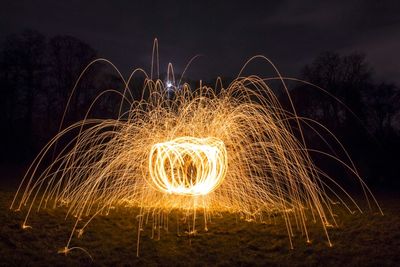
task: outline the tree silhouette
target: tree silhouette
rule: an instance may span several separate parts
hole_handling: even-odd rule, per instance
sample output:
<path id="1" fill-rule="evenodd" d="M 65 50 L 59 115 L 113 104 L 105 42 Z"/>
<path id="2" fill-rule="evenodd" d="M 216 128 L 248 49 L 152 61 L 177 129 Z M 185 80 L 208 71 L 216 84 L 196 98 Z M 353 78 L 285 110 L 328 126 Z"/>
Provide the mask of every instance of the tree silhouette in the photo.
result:
<path id="1" fill-rule="evenodd" d="M 1 136 L 2 148 L 1 159 L 23 159 L 32 156 L 56 132 L 69 95 L 79 75 L 86 65 L 96 57 L 96 52 L 88 45 L 74 37 L 64 36 L 56 36 L 47 41 L 43 35 L 33 30 L 25 30 L 21 34 L 8 36 L 2 46 L 0 53 L 0 69 L 1 111 L 0 124 L 7 126 L 7 131 L 2 131 Z M 80 85 L 80 90 L 76 90 L 75 98 L 71 105 L 72 109 L 70 113 L 76 119 L 78 111 L 83 111 L 96 93 L 95 84 L 93 80 L 99 70 L 93 69 L 86 74 Z"/>
<path id="2" fill-rule="evenodd" d="M 93 60 L 95 59 L 97 55 L 94 49 L 82 41 L 70 36 L 56 36 L 51 38 L 48 45 L 48 65 L 49 69 L 48 73 L 49 81 L 49 95 L 57 100 L 51 102 L 57 110 L 56 114 L 62 113 L 65 107 L 73 87 L 83 69 Z M 92 90 L 95 86 L 93 81 L 96 71 L 90 68 L 90 71 L 85 74 L 79 85 L 79 89 L 74 92 L 73 98 L 69 106 L 70 120 L 77 120 L 84 107 L 91 95 L 93 95 Z"/>
<path id="3" fill-rule="evenodd" d="M 346 56 L 342 56 L 333 52 L 326 52 L 319 55 L 310 65 L 306 65 L 302 71 L 302 75 L 304 80 L 312 83 L 321 87 L 340 100 L 338 102 L 331 97 L 320 93 L 319 100 L 314 102 L 318 107 L 322 121 L 327 122 L 334 127 L 338 127 L 346 121 L 354 119 L 353 113 L 359 117 L 363 117 L 363 111 L 362 92 L 371 86 L 371 78 L 372 74 L 371 69 L 365 60 L 365 55 L 356 53 Z"/>
<path id="4" fill-rule="evenodd" d="M 371 88 L 370 92 L 365 96 L 365 101 L 368 106 L 368 113 L 370 120 L 370 124 L 375 130 L 377 136 L 385 138 L 383 137 L 391 131 L 395 131 L 394 118 L 399 109 L 400 105 L 400 92 L 397 86 L 393 83 L 382 82 L 377 85 Z"/>
<path id="5" fill-rule="evenodd" d="M 376 83 L 373 79 L 373 70 L 366 61 L 365 55 L 357 53 L 343 56 L 333 52 L 326 52 L 321 54 L 310 64 L 305 66 L 302 71 L 302 79 L 321 87 L 325 92 L 308 85 L 302 84 L 295 87 L 292 91 L 293 98 L 300 115 L 314 119 L 327 126 L 343 143 L 361 171 L 369 182 L 398 183 L 393 174 L 400 170 L 393 161 L 398 156 L 394 151 L 399 148 L 399 136 L 396 127 L 395 117 L 399 112 L 399 90 L 393 83 L 382 82 Z M 323 145 L 318 142 L 315 134 L 311 131 L 306 135 L 314 147 L 319 148 Z"/>
<path id="6" fill-rule="evenodd" d="M 15 154 L 12 145 L 16 138 L 18 141 L 21 148 L 18 154 L 24 155 L 31 152 L 34 136 L 34 119 L 36 112 L 38 95 L 43 87 L 46 67 L 44 54 L 45 50 L 45 37 L 38 32 L 30 30 L 26 30 L 19 36 L 15 35 L 9 36 L 4 43 L 1 53 L 0 67 L 1 69 L 1 93 L 3 96 L 1 106 L 5 109 L 2 117 L 1 122 L 9 126 L 9 131 L 2 134 L 2 138 L 5 142 L 5 149 L 9 155 Z"/>

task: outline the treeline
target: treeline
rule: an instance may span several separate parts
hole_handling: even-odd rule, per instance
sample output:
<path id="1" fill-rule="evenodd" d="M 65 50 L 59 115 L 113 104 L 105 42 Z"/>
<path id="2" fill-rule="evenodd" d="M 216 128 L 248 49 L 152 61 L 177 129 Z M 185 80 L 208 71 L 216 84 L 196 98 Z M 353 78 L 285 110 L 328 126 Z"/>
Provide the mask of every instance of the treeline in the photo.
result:
<path id="1" fill-rule="evenodd" d="M 301 78 L 305 81 L 320 87 L 320 89 L 309 84 L 300 82 L 290 83 L 291 93 L 298 115 L 313 119 L 330 129 L 346 148 L 363 176 L 369 184 L 384 185 L 390 186 L 399 184 L 400 163 L 398 153 L 400 149 L 400 90 L 394 83 L 374 80 L 372 69 L 364 55 L 355 53 L 345 56 L 331 52 L 321 54 L 308 65 L 303 68 Z M 29 161 L 56 133 L 71 91 L 80 74 L 87 64 L 98 57 L 97 52 L 87 44 L 80 40 L 70 36 L 56 36 L 49 38 L 35 31 L 28 30 L 19 34 L 8 36 L 0 46 L 0 124 L 2 128 L 0 139 L 1 150 L 0 161 Z M 90 104 L 99 93 L 108 89 L 121 89 L 122 83 L 105 64 L 96 64 L 84 75 L 69 105 L 65 125 L 82 119 Z M 116 114 L 118 99 L 111 96 L 102 98 L 91 115 L 97 117 L 107 118 Z M 322 140 L 310 127 L 304 126 L 304 131 L 310 148 L 330 150 Z M 320 163 L 323 169 L 334 172 L 337 168 L 328 161 L 324 161 L 321 156 L 314 155 L 315 159 Z M 321 127 L 314 125 L 331 145 L 335 140 Z M 288 107 L 287 99 L 282 97 L 282 103 Z M 336 145 L 334 151 L 340 151 Z M 336 155 L 343 158 L 345 154 Z"/>
<path id="2" fill-rule="evenodd" d="M 87 44 L 80 40 L 70 36 L 55 36 L 49 39 L 38 32 L 31 30 L 27 30 L 22 33 L 8 36 L 0 47 L 0 122 L 2 129 L 0 138 L 1 148 L 0 161 L 20 161 L 29 160 L 57 133 L 65 107 L 72 89 L 82 71 L 90 62 L 98 57 L 97 52 Z M 85 73 L 69 105 L 65 125 L 83 118 L 84 114 L 95 97 L 102 90 L 117 87 L 121 85 L 120 81 L 106 69 L 104 64 L 96 64 Z M 97 116 L 105 115 L 114 111 L 115 105 L 107 103 L 107 99 L 103 99 L 96 107 Z"/>
<path id="3" fill-rule="evenodd" d="M 347 55 L 342 55 L 332 52 L 325 52 L 320 55 L 302 69 L 301 79 L 320 87 L 320 89 L 306 83 L 298 83 L 291 92 L 298 115 L 313 119 L 325 126 L 341 141 L 354 161 L 362 176 L 371 185 L 399 186 L 400 157 L 398 152 L 400 148 L 400 90 L 393 82 L 375 80 L 373 69 L 368 63 L 364 54 L 354 53 Z M 310 129 L 306 129 L 306 136 L 311 146 L 319 149 L 324 148 L 328 152 L 330 148 Z M 334 138 L 329 136 L 323 128 L 315 125 L 320 132 L 325 132 L 324 136 L 330 144 L 334 144 Z M 332 161 L 326 161 L 324 170 L 337 171 L 336 167 L 332 167 Z M 339 158 L 345 158 L 346 154 L 340 153 Z M 340 151 L 340 147 L 334 146 L 335 151 Z M 316 157 L 325 158 L 321 155 Z"/>

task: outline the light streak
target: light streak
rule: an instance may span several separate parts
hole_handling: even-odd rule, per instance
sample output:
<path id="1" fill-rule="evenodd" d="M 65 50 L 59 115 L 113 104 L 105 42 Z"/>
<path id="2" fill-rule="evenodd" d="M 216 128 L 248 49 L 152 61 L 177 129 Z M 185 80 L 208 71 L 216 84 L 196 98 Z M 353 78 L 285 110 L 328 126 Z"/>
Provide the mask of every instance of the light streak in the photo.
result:
<path id="1" fill-rule="evenodd" d="M 174 194 L 187 195 L 205 195 L 216 189 L 222 182 L 225 176 L 227 167 L 227 153 L 224 143 L 220 140 L 213 138 L 204 138 L 180 137 L 173 140 L 153 145 L 149 157 L 149 169 L 153 184 L 162 192 Z"/>

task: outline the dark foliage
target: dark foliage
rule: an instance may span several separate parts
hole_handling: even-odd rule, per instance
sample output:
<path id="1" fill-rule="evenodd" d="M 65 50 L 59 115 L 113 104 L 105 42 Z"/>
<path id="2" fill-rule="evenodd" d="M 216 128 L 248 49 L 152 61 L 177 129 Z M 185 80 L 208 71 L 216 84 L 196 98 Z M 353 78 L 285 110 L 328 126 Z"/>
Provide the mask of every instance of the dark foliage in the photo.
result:
<path id="1" fill-rule="evenodd" d="M 55 36 L 48 40 L 37 31 L 27 30 L 20 34 L 9 36 L 2 45 L 0 52 L 0 123 L 3 128 L 0 138 L 1 148 L 0 161 L 20 161 L 30 160 L 58 131 L 63 113 L 72 90 L 79 76 L 85 67 L 93 60 L 97 58 L 97 54 L 95 50 L 85 43 L 71 36 Z M 121 87 L 122 83 L 99 63 L 88 70 L 79 83 L 70 103 L 64 125 L 70 124 L 83 118 L 90 104 L 101 90 Z M 110 99 L 103 98 L 96 111 L 104 116 L 115 111 L 115 106 L 109 103 Z"/>
<path id="2" fill-rule="evenodd" d="M 292 91 L 292 96 L 299 115 L 316 120 L 329 128 L 342 143 L 349 153 L 363 177 L 369 185 L 378 186 L 399 186 L 398 176 L 400 169 L 397 162 L 400 158 L 397 152 L 400 148 L 399 123 L 400 90 L 394 83 L 378 82 L 373 79 L 373 70 L 367 63 L 364 55 L 355 53 L 344 56 L 331 52 L 321 53 L 311 64 L 304 67 L 302 74 L 304 80 L 318 86 L 319 88 L 308 85 L 298 85 Z M 315 148 L 319 149 L 325 145 L 317 142 L 316 135 L 309 131 L 307 135 L 309 141 Z M 337 171 L 333 166 L 325 166 L 325 169 L 331 169 L 331 172 Z"/>

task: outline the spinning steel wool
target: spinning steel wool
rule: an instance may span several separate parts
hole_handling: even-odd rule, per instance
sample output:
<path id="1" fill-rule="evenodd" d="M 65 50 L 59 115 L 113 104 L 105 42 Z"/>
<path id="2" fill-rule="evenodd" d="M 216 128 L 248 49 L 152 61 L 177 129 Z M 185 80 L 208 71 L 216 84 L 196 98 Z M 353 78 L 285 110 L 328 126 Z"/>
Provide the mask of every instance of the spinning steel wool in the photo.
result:
<path id="1" fill-rule="evenodd" d="M 328 175 L 316 167 L 312 160 L 301 127 L 308 127 L 316 132 L 317 122 L 298 117 L 292 103 L 289 110 L 283 109 L 277 97 L 263 78 L 255 76 L 238 77 L 226 88 L 212 88 L 201 85 L 195 90 L 187 84 L 175 83 L 172 68 L 170 64 L 167 83 L 153 77 L 153 68 L 149 77 L 144 81 L 142 98 L 136 101 L 131 97 L 129 85 L 132 76 L 125 82 L 126 87 L 121 94 L 121 112 L 117 119 L 85 119 L 60 131 L 41 152 L 32 164 L 20 186 L 10 208 L 19 210 L 27 206 L 27 215 L 22 227 L 26 228 L 34 207 L 41 209 L 47 207 L 57 208 L 66 205 L 68 215 L 77 216 L 76 222 L 66 246 L 61 252 L 66 253 L 72 249 L 71 243 L 77 231 L 79 237 L 95 216 L 108 213 L 113 207 L 120 205 L 139 208 L 137 250 L 139 254 L 140 233 L 145 224 L 151 222 L 155 228 L 167 225 L 168 215 L 175 210 L 194 222 L 188 228 L 190 233 L 195 233 L 200 226 L 194 221 L 203 213 L 204 221 L 201 225 L 205 230 L 213 212 L 228 212 L 235 213 L 248 220 L 263 221 L 267 214 L 282 214 L 288 233 L 290 247 L 295 230 L 300 231 L 309 242 L 307 225 L 310 221 L 319 222 L 330 244 L 327 226 L 336 224 L 332 209 L 333 197 L 350 210 L 348 203 L 360 209 L 350 196 Z M 350 159 L 339 159 L 330 154 L 319 152 L 336 160 L 351 172 L 360 183 L 368 199 L 372 198 L 379 207 L 369 190 L 359 176 Z M 54 149 L 63 137 L 79 132 L 61 149 Z M 56 154 L 52 163 L 43 170 L 44 160 L 54 150 Z M 291 103 L 290 95 L 283 80 L 278 73 L 284 92 Z M 95 109 L 96 99 L 91 107 Z"/>
<path id="2" fill-rule="evenodd" d="M 149 159 L 149 167 L 150 175 L 155 186 L 162 192 L 185 195 L 206 195 L 218 187 L 224 178 L 227 166 L 226 150 L 223 142 L 214 138 L 210 138 L 202 139 L 190 137 L 181 137 L 172 141 L 155 144 L 152 148 Z"/>

